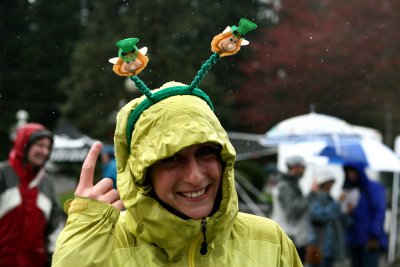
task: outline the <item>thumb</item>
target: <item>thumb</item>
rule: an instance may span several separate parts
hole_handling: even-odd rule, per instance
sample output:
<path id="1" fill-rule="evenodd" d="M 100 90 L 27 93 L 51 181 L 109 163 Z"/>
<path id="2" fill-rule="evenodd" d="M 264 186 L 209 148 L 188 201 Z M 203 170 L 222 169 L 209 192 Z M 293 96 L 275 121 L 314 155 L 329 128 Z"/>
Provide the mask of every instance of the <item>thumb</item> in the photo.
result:
<path id="1" fill-rule="evenodd" d="M 102 148 L 102 144 L 99 142 L 95 142 L 88 153 L 82 166 L 79 182 L 76 191 L 81 191 L 85 189 L 85 188 L 89 188 L 93 187 L 93 177 L 97 159 L 100 153 Z"/>

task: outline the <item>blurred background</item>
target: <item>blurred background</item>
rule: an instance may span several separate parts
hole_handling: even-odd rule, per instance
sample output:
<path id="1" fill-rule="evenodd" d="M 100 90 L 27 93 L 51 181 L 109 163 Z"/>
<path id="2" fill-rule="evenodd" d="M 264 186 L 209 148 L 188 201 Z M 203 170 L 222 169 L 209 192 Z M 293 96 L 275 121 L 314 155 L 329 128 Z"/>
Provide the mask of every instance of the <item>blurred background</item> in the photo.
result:
<path id="1" fill-rule="evenodd" d="M 229 133 L 238 152 L 238 168 L 249 201 L 259 202 L 258 211 L 268 215 L 268 197 L 262 194 L 262 189 L 277 170 L 277 149 L 260 145 L 259 140 L 272 127 L 281 121 L 292 117 L 315 112 L 337 117 L 350 123 L 371 129 L 378 135 L 381 142 L 394 149 L 396 137 L 400 134 L 400 95 L 398 85 L 400 81 L 400 37 L 398 33 L 400 1 L 364 0 L 329 1 L 321 0 L 227 0 L 223 1 L 197 0 L 134 0 L 114 0 L 102 1 L 80 0 L 59 1 L 41 0 L 0 1 L 1 64 L 0 70 L 0 160 L 6 160 L 17 125 L 29 121 L 40 122 L 57 134 L 58 139 L 49 169 L 59 176 L 58 181 L 65 181 L 57 186 L 62 200 L 70 195 L 79 173 L 81 163 L 94 139 L 112 145 L 117 111 L 126 103 L 140 94 L 131 82 L 114 74 L 108 59 L 117 56 L 116 41 L 129 37 L 139 37 L 138 47 L 148 47 L 149 65 L 139 76 L 152 89 L 172 80 L 190 83 L 202 64 L 211 54 L 210 43 L 213 36 L 223 31 L 226 26 L 237 25 L 240 18 L 244 17 L 256 22 L 258 29 L 247 34 L 250 45 L 243 47 L 236 56 L 224 58 L 210 71 L 200 86 L 211 98 L 222 124 Z M 392 187 L 392 176 L 383 174 L 381 179 L 391 193 Z"/>
<path id="2" fill-rule="evenodd" d="M 107 142 L 112 142 L 116 111 L 126 102 L 139 95 L 124 79 L 113 74 L 108 58 L 117 56 L 116 41 L 128 37 L 139 37 L 139 47 L 147 46 L 150 62 L 146 71 L 139 75 L 153 89 L 170 80 L 190 82 L 203 62 L 209 57 L 211 38 L 227 26 L 236 25 L 241 17 L 249 18 L 260 26 L 245 37 L 252 43 L 235 56 L 225 58 L 208 74 L 201 86 L 211 97 L 226 130 L 261 134 L 281 120 L 310 111 L 310 104 L 318 112 L 339 117 L 351 123 L 376 128 L 382 132 L 385 143 L 392 146 L 395 138 L 400 132 L 399 121 L 399 79 L 400 51 L 397 26 L 400 20 L 399 1 L 358 0 L 342 1 L 289 0 L 229 1 L 179 1 L 175 0 L 139 1 L 104 1 L 74 0 L 57 3 L 47 0 L 18 0 L 1 2 L 1 28 L 0 157 L 5 158 L 8 152 L 10 131 L 16 120 L 16 112 L 21 109 L 29 112 L 29 121 L 40 121 L 54 131 L 61 119 L 65 119 L 82 133 Z"/>

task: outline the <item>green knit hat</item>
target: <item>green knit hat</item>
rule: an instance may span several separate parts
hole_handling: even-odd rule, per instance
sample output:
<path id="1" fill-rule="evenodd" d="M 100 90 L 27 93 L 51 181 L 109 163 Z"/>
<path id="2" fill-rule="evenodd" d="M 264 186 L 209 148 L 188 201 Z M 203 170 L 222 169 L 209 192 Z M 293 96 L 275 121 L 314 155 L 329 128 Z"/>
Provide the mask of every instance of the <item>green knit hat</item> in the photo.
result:
<path id="1" fill-rule="evenodd" d="M 254 23 L 244 18 L 241 18 L 239 22 L 239 27 L 235 26 L 233 26 L 231 27 L 231 31 L 237 38 L 241 38 L 247 33 L 257 28 L 257 25 Z"/>

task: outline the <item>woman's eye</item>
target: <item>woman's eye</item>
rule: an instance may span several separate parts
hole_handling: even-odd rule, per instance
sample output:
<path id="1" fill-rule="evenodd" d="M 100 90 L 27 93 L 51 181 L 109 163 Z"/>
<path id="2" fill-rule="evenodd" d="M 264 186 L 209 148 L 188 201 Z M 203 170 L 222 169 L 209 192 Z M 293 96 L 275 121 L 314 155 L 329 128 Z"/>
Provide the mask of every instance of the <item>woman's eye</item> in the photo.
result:
<path id="1" fill-rule="evenodd" d="M 209 145 L 211 146 L 205 146 L 200 148 L 196 153 L 199 157 L 202 157 L 215 156 L 219 155 L 220 151 L 220 150 L 217 146 L 213 146 Z"/>
<path id="2" fill-rule="evenodd" d="M 233 38 L 230 38 L 230 41 L 233 42 Z"/>
<path id="3" fill-rule="evenodd" d="M 173 156 L 163 159 L 159 162 L 162 164 L 170 164 L 176 162 L 178 162 L 180 158 L 179 157 L 178 155 L 173 155 Z"/>

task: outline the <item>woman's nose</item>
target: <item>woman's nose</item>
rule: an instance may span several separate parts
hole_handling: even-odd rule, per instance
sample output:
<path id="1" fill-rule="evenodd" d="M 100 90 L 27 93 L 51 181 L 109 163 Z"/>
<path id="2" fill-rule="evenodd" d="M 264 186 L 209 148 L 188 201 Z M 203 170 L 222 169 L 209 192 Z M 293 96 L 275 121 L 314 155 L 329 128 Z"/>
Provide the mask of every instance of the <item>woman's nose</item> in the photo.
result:
<path id="1" fill-rule="evenodd" d="M 185 169 L 184 178 L 185 182 L 189 183 L 195 186 L 200 185 L 201 185 L 202 182 L 204 177 L 201 166 L 199 164 L 196 160 L 197 159 L 192 158 L 187 161 Z"/>

